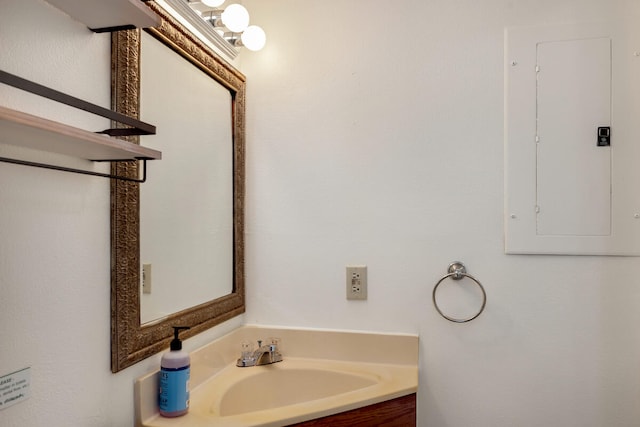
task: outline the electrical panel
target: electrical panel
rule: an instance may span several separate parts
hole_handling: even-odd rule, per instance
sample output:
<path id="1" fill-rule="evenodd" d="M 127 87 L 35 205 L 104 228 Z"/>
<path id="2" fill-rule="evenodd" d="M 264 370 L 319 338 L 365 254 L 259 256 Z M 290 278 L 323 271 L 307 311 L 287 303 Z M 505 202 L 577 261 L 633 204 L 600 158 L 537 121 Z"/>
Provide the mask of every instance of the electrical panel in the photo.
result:
<path id="1" fill-rule="evenodd" d="M 633 38 L 622 29 L 603 24 L 511 28 L 506 30 L 505 75 L 505 253 L 595 255 L 640 255 L 640 192 L 632 184 L 640 179 L 637 164 L 640 159 L 640 151 L 636 142 L 640 136 L 640 104 L 632 89 L 640 84 L 640 47 L 627 45 Z"/>

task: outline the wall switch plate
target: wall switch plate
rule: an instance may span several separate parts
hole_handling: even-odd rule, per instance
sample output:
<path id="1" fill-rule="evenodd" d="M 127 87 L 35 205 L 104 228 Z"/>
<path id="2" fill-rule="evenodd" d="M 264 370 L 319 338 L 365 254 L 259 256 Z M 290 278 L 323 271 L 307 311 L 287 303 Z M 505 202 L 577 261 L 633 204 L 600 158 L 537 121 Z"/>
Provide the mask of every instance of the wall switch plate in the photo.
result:
<path id="1" fill-rule="evenodd" d="M 143 264 L 142 273 L 142 286 L 143 294 L 151 294 L 151 268 L 152 264 Z"/>
<path id="2" fill-rule="evenodd" d="M 367 265 L 360 265 L 358 266 L 346 266 L 346 298 L 349 300 L 367 300 Z"/>

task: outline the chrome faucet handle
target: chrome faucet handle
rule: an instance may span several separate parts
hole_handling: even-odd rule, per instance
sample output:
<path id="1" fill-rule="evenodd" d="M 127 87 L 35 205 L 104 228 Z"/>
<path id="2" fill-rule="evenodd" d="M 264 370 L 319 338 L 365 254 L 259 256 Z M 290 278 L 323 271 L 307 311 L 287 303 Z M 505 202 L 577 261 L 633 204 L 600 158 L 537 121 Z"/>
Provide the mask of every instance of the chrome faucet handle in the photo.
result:
<path id="1" fill-rule="evenodd" d="M 276 337 L 270 337 L 269 339 L 272 350 L 272 351 L 276 351 L 279 350 L 281 343 L 281 339 Z"/>
<path id="2" fill-rule="evenodd" d="M 255 363 L 253 346 L 250 341 L 243 341 L 241 344 L 241 355 L 237 362 L 237 366 L 251 366 Z"/>

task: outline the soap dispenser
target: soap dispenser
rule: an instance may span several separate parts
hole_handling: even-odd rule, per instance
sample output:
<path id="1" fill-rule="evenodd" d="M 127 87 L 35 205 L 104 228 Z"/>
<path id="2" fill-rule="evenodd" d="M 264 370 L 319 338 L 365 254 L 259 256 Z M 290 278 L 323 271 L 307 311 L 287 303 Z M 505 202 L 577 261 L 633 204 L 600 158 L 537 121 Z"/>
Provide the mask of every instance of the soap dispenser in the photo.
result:
<path id="1" fill-rule="evenodd" d="M 190 329 L 189 327 L 179 326 L 174 326 L 174 338 L 170 344 L 170 351 L 163 354 L 161 361 L 160 381 L 159 392 L 159 411 L 161 416 L 168 417 L 177 417 L 186 414 L 189 408 L 190 357 L 188 353 L 182 350 L 182 343 L 179 337 L 179 331 Z"/>

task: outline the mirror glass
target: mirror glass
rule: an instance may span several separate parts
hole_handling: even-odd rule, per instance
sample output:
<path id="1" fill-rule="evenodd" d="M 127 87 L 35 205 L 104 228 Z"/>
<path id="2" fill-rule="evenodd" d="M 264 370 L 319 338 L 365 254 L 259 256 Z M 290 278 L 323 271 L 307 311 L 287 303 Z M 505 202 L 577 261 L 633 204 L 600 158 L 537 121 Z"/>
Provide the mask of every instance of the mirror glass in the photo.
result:
<path id="1" fill-rule="evenodd" d="M 140 137 L 141 144 L 162 151 L 163 161 L 147 163 L 149 180 L 140 187 L 140 246 L 143 280 L 140 317 L 143 324 L 230 293 L 233 288 L 233 149 L 231 121 L 231 96 L 229 91 L 209 76 L 185 60 L 149 34 L 141 33 L 140 114 L 147 122 L 163 124 L 157 135 Z"/>
<path id="2" fill-rule="evenodd" d="M 219 57 L 154 2 L 145 3 L 162 17 L 161 27 L 144 30 L 117 31 L 112 34 L 112 109 L 157 125 L 157 135 L 144 137 L 143 144 L 163 151 L 163 160 L 147 163 L 147 181 L 143 184 L 111 180 L 112 277 L 112 371 L 116 372 L 167 348 L 172 337 L 172 325 L 190 326 L 190 330 L 181 332 L 182 338 L 187 338 L 244 312 L 244 143 L 245 77 Z M 135 162 L 121 162 L 112 164 L 112 173 L 137 176 L 139 165 Z M 144 294 L 142 277 L 145 265 L 150 265 L 150 294 Z"/>

